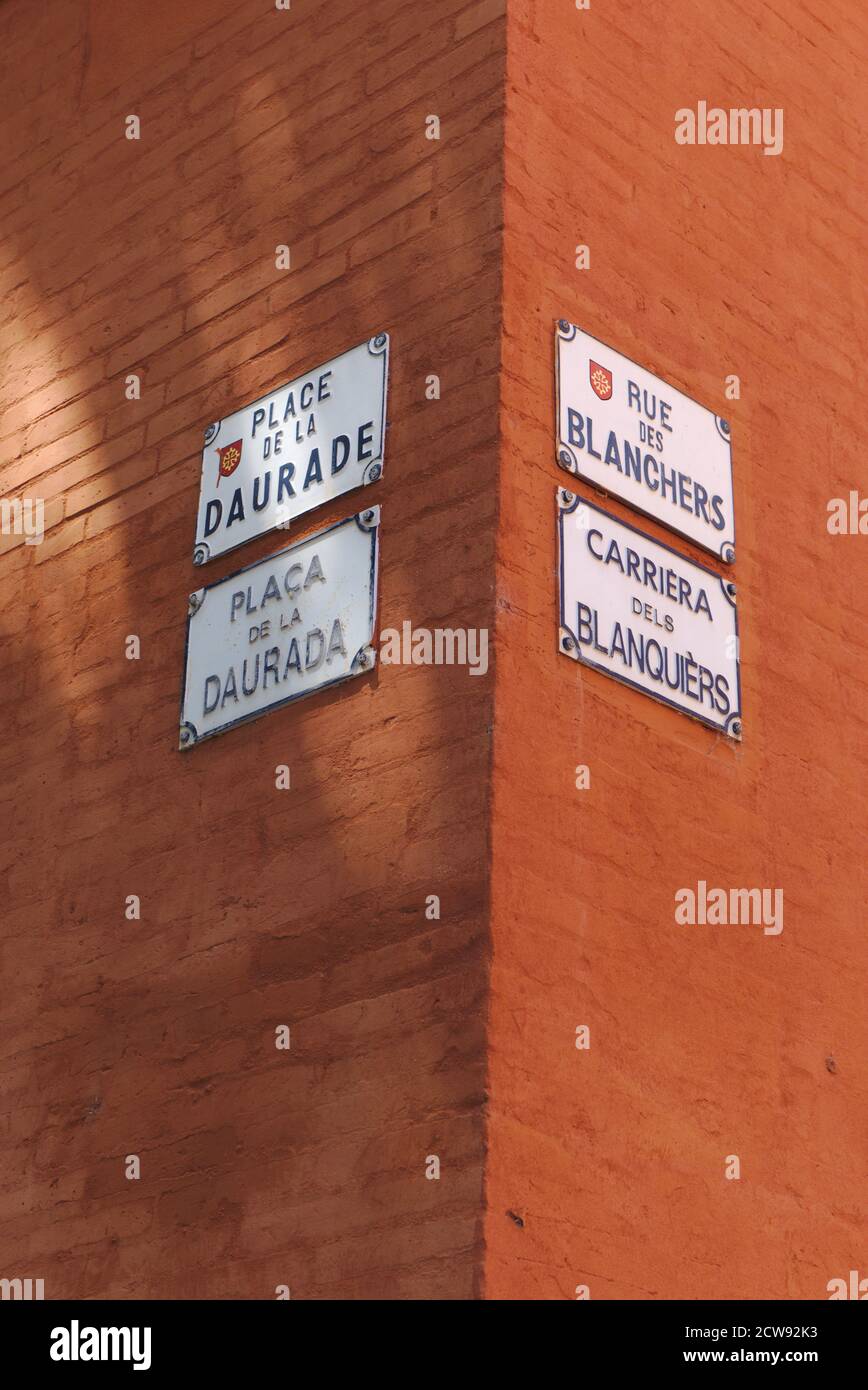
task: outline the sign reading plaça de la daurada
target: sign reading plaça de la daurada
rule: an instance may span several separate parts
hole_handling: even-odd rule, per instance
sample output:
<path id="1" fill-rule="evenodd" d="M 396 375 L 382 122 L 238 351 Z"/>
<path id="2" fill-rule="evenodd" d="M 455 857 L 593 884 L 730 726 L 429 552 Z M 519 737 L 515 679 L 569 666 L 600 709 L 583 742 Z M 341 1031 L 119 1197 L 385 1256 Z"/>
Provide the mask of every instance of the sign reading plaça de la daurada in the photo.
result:
<path id="1" fill-rule="evenodd" d="M 377 660 L 373 644 L 377 594 L 379 507 L 374 507 L 298 542 L 190 595 L 180 722 L 180 748 L 185 749 L 290 702 L 372 670 Z"/>
<path id="2" fill-rule="evenodd" d="M 729 423 L 677 389 L 567 321 L 559 321 L 556 332 L 557 362 L 558 461 L 562 466 L 731 564 L 735 558 L 735 531 Z"/>
<path id="3" fill-rule="evenodd" d="M 558 489 L 560 653 L 604 672 L 736 739 L 742 732 L 737 619 L 734 584 L 566 490 Z"/>
<path id="4" fill-rule="evenodd" d="M 383 471 L 389 348 L 388 334 L 381 333 L 208 427 L 203 454 L 194 561 L 200 565 L 355 489 L 379 479 Z"/>

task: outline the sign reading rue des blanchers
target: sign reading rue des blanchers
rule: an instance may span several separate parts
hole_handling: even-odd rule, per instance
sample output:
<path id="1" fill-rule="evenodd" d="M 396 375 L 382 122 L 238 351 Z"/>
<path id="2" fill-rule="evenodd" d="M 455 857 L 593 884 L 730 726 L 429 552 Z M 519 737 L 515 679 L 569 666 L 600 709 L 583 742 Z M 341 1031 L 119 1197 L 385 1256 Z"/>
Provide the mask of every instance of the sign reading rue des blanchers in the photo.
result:
<path id="1" fill-rule="evenodd" d="M 558 432 L 557 451 L 561 466 L 731 564 L 736 555 L 730 433 L 726 420 L 566 320 L 560 320 L 556 332 L 557 364 L 556 375 Z"/>

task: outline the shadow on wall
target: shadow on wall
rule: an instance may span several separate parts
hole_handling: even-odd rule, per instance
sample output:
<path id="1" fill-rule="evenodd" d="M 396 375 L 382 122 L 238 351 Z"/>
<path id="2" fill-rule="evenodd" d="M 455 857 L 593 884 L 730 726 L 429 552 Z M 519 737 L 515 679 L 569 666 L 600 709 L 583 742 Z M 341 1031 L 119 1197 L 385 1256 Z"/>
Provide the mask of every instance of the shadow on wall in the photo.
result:
<path id="1" fill-rule="evenodd" d="M 15 832 L 4 840 L 3 1016 L 13 1121 L 2 1144 L 10 1183 L 0 1214 L 3 1243 L 23 1272 L 46 1278 L 49 1296 L 267 1296 L 279 1282 L 305 1296 L 468 1296 L 472 1290 L 481 1172 L 483 933 L 486 905 L 483 771 L 487 765 L 490 683 L 456 669 L 394 668 L 249 725 L 181 757 L 175 750 L 186 592 L 203 581 L 191 560 L 203 425 L 385 327 L 394 334 L 386 477 L 371 500 L 384 503 L 381 625 L 491 625 L 486 518 L 495 479 L 499 252 L 492 202 L 502 59 L 492 35 L 470 35 L 468 57 L 449 35 L 458 4 L 440 0 L 415 19 L 395 0 L 363 14 L 351 3 L 293 5 L 291 15 L 233 2 L 53 6 L 23 19 L 23 0 L 0 12 L 5 64 L 26 74 L 2 119 L 16 150 L 3 191 L 2 494 L 45 495 L 50 530 L 43 547 L 18 547 L 2 556 L 5 712 L 14 735 L 4 748 L 4 806 Z M 208 582 L 279 547 L 274 535 L 209 567 Z M 424 115 L 448 102 L 455 138 L 425 142 Z M 432 426 L 423 391 L 428 370 L 452 379 Z M 449 1151 L 452 1187 L 423 1181 L 426 1154 Z M 305 533 L 353 510 L 353 495 L 315 514 Z M 292 1025 L 292 1056 L 274 1050 L 274 1028 Z M 291 245 L 292 274 L 275 271 L 274 247 Z M 274 791 L 278 764 L 292 768 L 292 793 Z M 141 1183 L 125 1180 L 126 1154 L 141 1155 Z M 425 919 L 428 894 L 441 895 L 443 921 Z M 141 637 L 141 662 L 125 660 L 127 635 Z M 141 117 L 141 140 L 123 138 L 127 115 Z M 428 86 L 427 48 L 437 54 L 436 96 Z M 129 374 L 141 377 L 141 399 L 125 399 Z M 140 919 L 124 916 L 129 895 L 140 898 Z"/>

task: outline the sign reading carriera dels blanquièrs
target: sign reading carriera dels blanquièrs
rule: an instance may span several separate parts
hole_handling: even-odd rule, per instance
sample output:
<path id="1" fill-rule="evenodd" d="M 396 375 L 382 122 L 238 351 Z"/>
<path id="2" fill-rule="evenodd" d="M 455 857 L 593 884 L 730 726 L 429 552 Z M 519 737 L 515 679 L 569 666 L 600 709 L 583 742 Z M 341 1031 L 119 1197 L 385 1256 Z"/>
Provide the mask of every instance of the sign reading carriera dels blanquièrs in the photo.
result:
<path id="1" fill-rule="evenodd" d="M 388 371 L 389 337 L 383 332 L 209 427 L 205 433 L 194 561 L 199 565 L 279 526 L 283 526 L 324 503 L 380 478 L 383 467 Z"/>
<path id="2" fill-rule="evenodd" d="M 373 669 L 376 659 L 373 644 L 377 591 L 379 507 L 375 507 L 319 532 L 191 595 L 189 603 L 179 746 L 184 749 L 289 702 Z"/>
<path id="3" fill-rule="evenodd" d="M 741 738 L 741 721 L 738 634 L 734 584 L 566 490 L 558 489 L 560 608 L 559 650 L 569 657 L 589 665 L 733 737 Z"/>
<path id="4" fill-rule="evenodd" d="M 731 564 L 734 559 L 735 528 L 729 424 L 710 410 L 567 321 L 561 319 L 556 329 L 557 367 L 558 460 L 561 466 L 623 501 Z"/>

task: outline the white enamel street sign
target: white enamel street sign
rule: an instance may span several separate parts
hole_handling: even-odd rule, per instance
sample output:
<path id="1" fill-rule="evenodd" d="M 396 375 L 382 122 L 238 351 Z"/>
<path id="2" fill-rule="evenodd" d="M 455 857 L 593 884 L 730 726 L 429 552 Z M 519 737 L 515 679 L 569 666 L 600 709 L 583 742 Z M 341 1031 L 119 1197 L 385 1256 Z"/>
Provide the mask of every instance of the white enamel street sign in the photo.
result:
<path id="1" fill-rule="evenodd" d="M 205 432 L 194 560 L 199 565 L 294 519 L 339 496 L 381 478 L 383 466 L 389 347 L 389 336 L 383 332 L 212 425 Z"/>
<path id="2" fill-rule="evenodd" d="M 729 424 L 710 410 L 567 321 L 561 319 L 556 328 L 557 373 L 558 461 L 562 466 L 731 564 L 734 559 L 735 528 Z"/>
<path id="3" fill-rule="evenodd" d="M 742 735 L 735 585 L 566 490 L 558 488 L 560 614 L 559 649 L 563 654 L 593 667 L 738 739 Z"/>
<path id="4" fill-rule="evenodd" d="M 190 595 L 180 724 L 180 747 L 184 749 L 264 713 L 373 668 L 377 657 L 373 645 L 377 590 L 379 507 L 374 507 L 299 542 Z"/>

